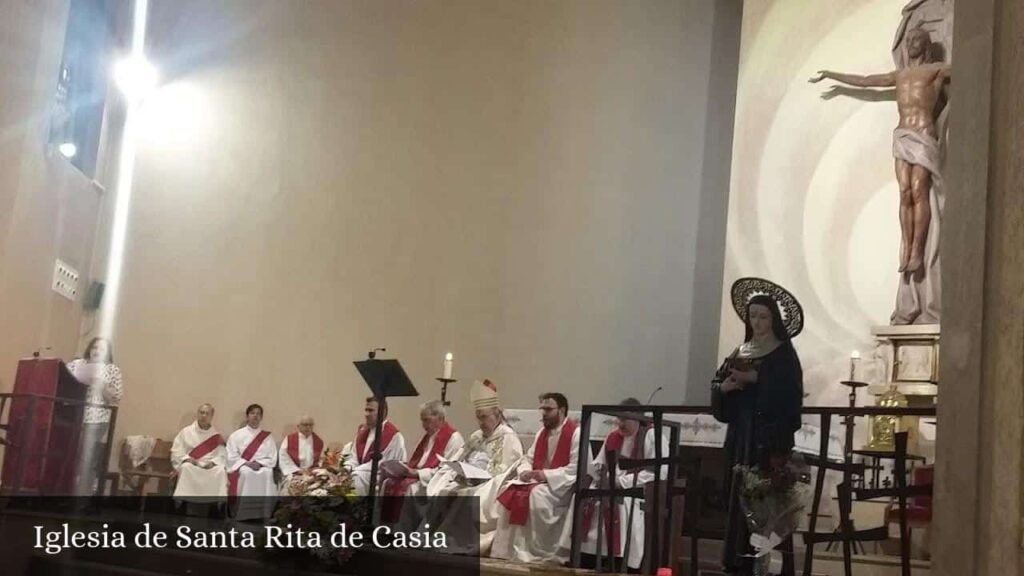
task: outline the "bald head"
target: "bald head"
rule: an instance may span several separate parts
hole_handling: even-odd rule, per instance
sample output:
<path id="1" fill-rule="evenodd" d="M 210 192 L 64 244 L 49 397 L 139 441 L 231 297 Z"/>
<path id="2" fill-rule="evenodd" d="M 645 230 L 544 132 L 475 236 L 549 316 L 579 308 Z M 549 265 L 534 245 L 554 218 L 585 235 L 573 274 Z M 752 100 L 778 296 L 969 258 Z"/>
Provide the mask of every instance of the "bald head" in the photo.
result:
<path id="1" fill-rule="evenodd" d="M 211 426 L 215 410 L 212 404 L 204 403 L 199 406 L 197 410 L 197 417 L 196 419 L 198 424 L 201 429 L 207 429 Z"/>
<path id="2" fill-rule="evenodd" d="M 304 436 L 309 436 L 313 432 L 314 424 L 314 419 L 310 416 L 302 416 L 298 421 L 298 429 L 300 433 Z"/>

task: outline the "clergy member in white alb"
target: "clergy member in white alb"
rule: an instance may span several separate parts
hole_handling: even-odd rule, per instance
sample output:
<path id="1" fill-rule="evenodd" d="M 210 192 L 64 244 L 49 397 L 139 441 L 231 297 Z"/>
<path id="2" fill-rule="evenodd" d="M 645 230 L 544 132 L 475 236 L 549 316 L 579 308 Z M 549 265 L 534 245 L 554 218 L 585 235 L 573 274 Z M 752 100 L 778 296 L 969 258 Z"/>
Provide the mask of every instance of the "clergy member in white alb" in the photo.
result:
<path id="1" fill-rule="evenodd" d="M 302 474 L 319 465 L 324 449 L 324 442 L 314 431 L 314 419 L 309 416 L 304 416 L 299 419 L 297 426 L 298 430 L 288 435 L 282 444 L 278 456 L 278 465 L 282 474 L 281 487 L 281 495 L 287 495 L 288 486 L 293 476 Z"/>
<path id="2" fill-rule="evenodd" d="M 630 569 L 640 570 L 644 555 L 644 500 L 626 497 L 620 500 L 615 515 L 603 508 L 604 500 L 588 499 L 584 506 L 582 551 L 586 554 L 596 554 L 598 543 L 598 511 L 603 521 L 600 546 L 603 556 L 608 557 L 608 537 L 610 533 L 615 556 L 620 561 L 628 549 L 628 565 Z M 597 488 L 607 473 L 607 454 L 614 451 L 619 458 L 640 459 L 655 459 L 655 432 L 651 426 L 642 426 L 638 420 L 620 417 L 615 428 L 607 436 L 599 453 L 587 470 L 594 479 L 593 487 Z M 651 468 L 628 472 L 617 467 L 615 481 L 618 488 L 630 488 L 641 487 L 656 478 Z M 571 548 L 572 522 L 566 521 L 564 527 L 561 546 L 567 550 Z M 667 432 L 662 435 L 662 457 L 668 456 L 669 441 Z M 628 398 L 620 402 L 621 406 L 641 406 L 640 402 L 634 398 Z M 661 466 L 661 478 L 666 478 L 667 467 Z"/>
<path id="3" fill-rule="evenodd" d="M 517 467 L 519 481 L 510 483 L 498 497 L 498 524 L 490 556 L 524 562 L 552 562 L 561 564 L 568 560 L 568 553 L 560 547 L 564 521 L 572 515 L 571 505 L 576 478 L 579 441 L 579 429 L 575 422 L 567 418 L 568 408 L 567 398 L 559 393 L 546 393 L 539 398 L 543 426 L 525 457 Z"/>
<path id="4" fill-rule="evenodd" d="M 227 495 L 226 452 L 224 439 L 212 424 L 215 411 L 211 404 L 206 403 L 198 407 L 196 421 L 182 429 L 174 439 L 171 450 L 171 462 L 178 478 L 174 495 L 175 499 L 187 501 L 208 501 L 212 498 L 223 498 Z"/>
<path id="5" fill-rule="evenodd" d="M 380 462 L 393 461 L 403 461 L 407 458 L 404 438 L 397 428 L 387 419 L 388 411 L 386 398 L 379 401 L 373 397 L 367 397 L 364 411 L 365 423 L 358 427 L 355 440 L 346 444 L 343 449 L 344 463 L 352 472 L 354 490 L 358 496 L 368 495 L 372 462 L 372 450 L 375 437 L 375 428 L 378 416 L 383 419 L 380 447 L 382 457 Z"/>
<path id="6" fill-rule="evenodd" d="M 427 484 L 437 471 L 442 459 L 452 459 L 465 443 L 462 435 L 447 423 L 444 404 L 437 399 L 420 405 L 420 419 L 424 434 L 406 463 L 394 462 L 383 467 L 383 481 L 381 485 L 381 493 L 388 498 L 384 502 L 382 510 L 382 518 L 385 522 L 394 523 L 402 520 L 417 524 L 426 514 L 425 500 L 412 500 L 406 504 L 405 497 L 412 499 L 425 495 Z"/>
<path id="7" fill-rule="evenodd" d="M 497 497 L 508 480 L 512 479 L 515 465 L 519 463 L 523 455 L 522 445 L 516 433 L 504 420 L 496 385 L 491 380 L 475 381 L 470 390 L 470 394 L 479 428 L 472 433 L 466 444 L 453 459 L 459 462 L 467 463 L 485 471 L 492 476 L 490 480 L 475 484 L 460 476 L 452 469 L 444 467 L 438 471 L 427 485 L 427 497 L 455 495 L 463 497 L 455 502 L 464 502 L 475 496 L 479 504 L 479 551 L 481 555 L 488 555 L 497 525 L 498 509 Z M 462 517 L 456 512 L 448 515 L 456 521 Z"/>
<path id="8" fill-rule="evenodd" d="M 423 403 L 420 409 L 420 419 L 424 434 L 406 463 L 401 466 L 402 476 L 392 476 L 385 474 L 385 482 L 382 493 L 388 496 L 417 496 L 425 493 L 426 486 L 437 471 L 441 457 L 452 460 L 465 444 L 462 435 L 447 423 L 445 407 L 440 400 Z"/>
<path id="9" fill-rule="evenodd" d="M 269 431 L 260 429 L 264 411 L 259 404 L 252 404 L 246 408 L 246 425 L 231 434 L 227 442 L 227 455 L 229 482 L 229 497 L 241 497 L 235 515 L 236 519 L 268 518 L 272 514 L 278 489 L 274 480 L 274 469 L 277 463 L 278 452 L 276 444 Z"/>

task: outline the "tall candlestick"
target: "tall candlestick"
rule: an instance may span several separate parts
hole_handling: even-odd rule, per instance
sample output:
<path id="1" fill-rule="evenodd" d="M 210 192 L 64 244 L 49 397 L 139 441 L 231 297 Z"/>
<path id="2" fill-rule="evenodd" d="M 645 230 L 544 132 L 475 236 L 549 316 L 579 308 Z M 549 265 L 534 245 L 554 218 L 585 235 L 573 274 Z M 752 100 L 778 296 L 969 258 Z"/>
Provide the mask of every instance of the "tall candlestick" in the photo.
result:
<path id="1" fill-rule="evenodd" d="M 453 372 L 453 354 L 449 351 L 445 356 L 443 364 L 443 373 L 442 378 L 447 379 L 451 379 Z"/>
<path id="2" fill-rule="evenodd" d="M 860 352 L 857 350 L 853 350 L 850 356 L 850 374 L 849 381 L 855 381 L 855 373 L 857 361 L 860 359 Z"/>

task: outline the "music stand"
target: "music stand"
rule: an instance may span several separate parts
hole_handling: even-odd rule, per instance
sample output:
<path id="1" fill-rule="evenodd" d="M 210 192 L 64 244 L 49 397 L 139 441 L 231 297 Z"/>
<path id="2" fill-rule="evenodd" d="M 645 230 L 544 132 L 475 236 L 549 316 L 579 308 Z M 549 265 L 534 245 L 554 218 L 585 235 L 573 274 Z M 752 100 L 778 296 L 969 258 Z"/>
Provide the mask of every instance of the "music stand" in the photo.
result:
<path id="1" fill-rule="evenodd" d="M 356 368 L 371 391 L 374 398 L 381 400 L 390 397 L 410 397 L 419 395 L 398 360 L 394 359 L 370 359 L 353 362 Z M 383 416 L 380 412 L 380 402 L 378 402 L 378 413 L 375 426 L 375 437 L 372 444 L 371 467 L 371 473 L 368 496 L 370 500 L 371 511 L 376 492 L 379 462 L 382 457 L 380 449 L 380 443 L 383 426 Z"/>

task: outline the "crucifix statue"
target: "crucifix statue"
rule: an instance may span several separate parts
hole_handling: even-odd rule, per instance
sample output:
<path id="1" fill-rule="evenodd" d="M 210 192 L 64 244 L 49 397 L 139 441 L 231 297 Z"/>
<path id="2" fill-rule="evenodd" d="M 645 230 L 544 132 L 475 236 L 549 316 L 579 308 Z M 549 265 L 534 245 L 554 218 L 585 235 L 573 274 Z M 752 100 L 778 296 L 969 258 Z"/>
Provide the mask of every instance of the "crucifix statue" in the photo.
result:
<path id="1" fill-rule="evenodd" d="M 927 31 L 919 27 L 908 31 L 907 40 L 908 63 L 906 67 L 885 73 L 865 76 L 823 71 L 809 80 L 814 83 L 829 79 L 860 88 L 879 88 L 894 87 L 899 115 L 899 123 L 894 132 L 895 171 L 900 193 L 899 218 L 902 236 L 899 271 L 903 273 L 914 273 L 922 269 L 931 216 L 929 196 L 933 181 L 940 178 L 941 157 L 937 121 L 943 105 L 943 88 L 950 78 L 950 65 L 933 61 L 931 40 Z M 834 87 L 822 94 L 827 100 L 839 92 L 839 87 Z"/>
<path id="2" fill-rule="evenodd" d="M 890 324 L 940 324 L 941 304 L 940 235 L 945 194 L 942 173 L 949 111 L 948 86 L 951 76 L 950 62 L 952 45 L 953 0 L 910 0 L 904 8 L 893 46 L 894 70 L 882 74 L 860 75 L 822 71 L 810 79 L 813 84 L 829 79 L 839 83 L 820 95 L 826 101 L 842 94 L 877 102 L 880 88 L 888 88 L 882 95 L 894 94 L 900 121 L 893 134 L 893 153 L 899 193 L 898 213 L 901 232 L 896 301 Z"/>

